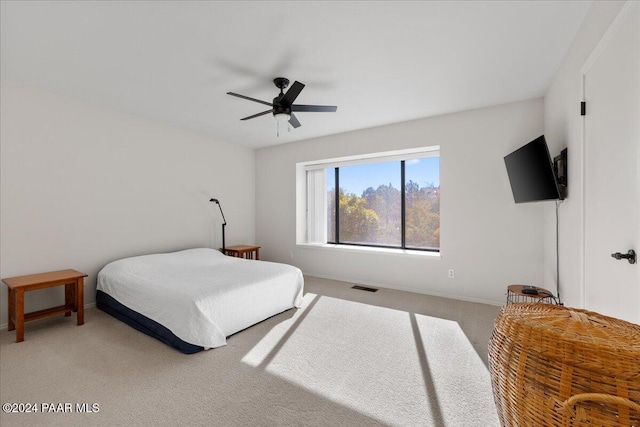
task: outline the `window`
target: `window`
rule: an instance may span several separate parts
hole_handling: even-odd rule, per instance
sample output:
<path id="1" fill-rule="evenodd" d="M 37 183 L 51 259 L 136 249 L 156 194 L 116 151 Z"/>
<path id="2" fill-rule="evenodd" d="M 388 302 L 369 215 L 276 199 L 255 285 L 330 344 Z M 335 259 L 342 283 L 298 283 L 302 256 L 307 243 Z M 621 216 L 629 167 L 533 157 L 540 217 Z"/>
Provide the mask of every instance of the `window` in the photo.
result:
<path id="1" fill-rule="evenodd" d="M 307 183 L 306 228 L 306 243 L 322 243 L 369 246 L 432 251 L 439 251 L 440 213 L 439 146 L 399 153 L 383 153 L 356 159 L 352 158 L 336 159 L 304 165 Z"/>

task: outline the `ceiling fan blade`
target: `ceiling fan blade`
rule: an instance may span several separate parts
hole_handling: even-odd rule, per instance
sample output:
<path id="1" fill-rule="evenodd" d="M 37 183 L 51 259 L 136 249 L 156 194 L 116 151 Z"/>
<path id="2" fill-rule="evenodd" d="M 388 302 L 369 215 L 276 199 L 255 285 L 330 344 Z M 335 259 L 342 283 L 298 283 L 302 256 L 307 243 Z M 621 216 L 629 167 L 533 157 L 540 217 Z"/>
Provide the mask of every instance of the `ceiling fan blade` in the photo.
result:
<path id="1" fill-rule="evenodd" d="M 280 104 L 285 107 L 291 106 L 302 90 L 306 86 L 296 80 L 286 93 L 280 100 Z"/>
<path id="2" fill-rule="evenodd" d="M 227 92 L 228 95 L 230 95 L 244 99 L 260 103 L 265 105 L 272 106 L 273 106 L 273 104 L 265 101 L 260 100 L 242 95 L 231 92 Z"/>
<path id="3" fill-rule="evenodd" d="M 242 120 L 246 120 L 254 118 L 270 113 L 274 112 L 273 111 L 272 109 L 264 111 L 263 112 L 252 115 L 241 119 Z"/>
<path id="4" fill-rule="evenodd" d="M 291 111 L 306 112 L 337 112 L 337 106 L 310 105 L 299 105 L 293 104 L 295 105 L 291 105 Z"/>
<path id="5" fill-rule="evenodd" d="M 293 128 L 297 128 L 301 126 L 301 125 L 296 116 L 292 113 L 291 112 L 289 122 Z"/>

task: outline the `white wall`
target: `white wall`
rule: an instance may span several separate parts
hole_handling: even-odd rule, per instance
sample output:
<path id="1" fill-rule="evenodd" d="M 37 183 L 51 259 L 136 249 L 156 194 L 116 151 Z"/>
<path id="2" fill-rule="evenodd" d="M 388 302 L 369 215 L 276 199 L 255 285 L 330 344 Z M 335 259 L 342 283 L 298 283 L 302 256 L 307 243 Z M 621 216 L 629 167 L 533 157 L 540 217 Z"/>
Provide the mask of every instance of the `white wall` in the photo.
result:
<path id="1" fill-rule="evenodd" d="M 408 122 L 261 149 L 256 152 L 256 239 L 264 259 L 294 264 L 310 275 L 477 301 L 501 304 L 505 301 L 506 285 L 513 283 L 534 283 L 543 286 L 543 226 L 542 203 L 516 205 L 513 200 L 502 157 L 543 133 L 543 99 L 525 101 Z M 419 257 L 356 253 L 296 247 L 295 164 L 299 162 L 432 145 L 441 145 L 441 259 Z M 455 279 L 449 279 L 446 272 L 451 268 L 455 269 Z"/>
<path id="2" fill-rule="evenodd" d="M 582 307 L 583 301 L 583 267 L 582 258 L 584 242 L 583 235 L 584 219 L 582 214 L 583 198 L 583 170 L 581 161 L 583 154 L 581 127 L 582 121 L 579 111 L 579 105 L 582 98 L 582 82 L 580 69 L 624 4 L 617 1 L 598 1 L 593 3 L 564 60 L 545 98 L 544 123 L 546 139 L 552 152 L 559 152 L 561 148 L 568 147 L 568 197 L 561 205 L 559 210 L 560 226 L 560 285 L 562 298 L 567 306 Z M 556 259 L 555 214 L 551 206 L 545 209 L 545 279 L 549 282 L 556 282 Z"/>
<path id="3" fill-rule="evenodd" d="M 87 273 L 85 303 L 94 303 L 96 275 L 105 264 L 118 258 L 147 253 L 172 251 L 194 247 L 219 247 L 221 243 L 221 218 L 217 206 L 207 201 L 212 197 L 220 199 L 227 221 L 227 245 L 254 242 L 255 232 L 254 151 L 249 149 L 214 140 L 12 82 L 3 81 L 1 88 L 1 134 L 0 277 L 5 277 L 71 268 Z M 25 298 L 27 311 L 62 304 L 62 288 L 29 292 Z M 6 327 L 7 292 L 3 284 L 0 296 L 0 323 Z"/>

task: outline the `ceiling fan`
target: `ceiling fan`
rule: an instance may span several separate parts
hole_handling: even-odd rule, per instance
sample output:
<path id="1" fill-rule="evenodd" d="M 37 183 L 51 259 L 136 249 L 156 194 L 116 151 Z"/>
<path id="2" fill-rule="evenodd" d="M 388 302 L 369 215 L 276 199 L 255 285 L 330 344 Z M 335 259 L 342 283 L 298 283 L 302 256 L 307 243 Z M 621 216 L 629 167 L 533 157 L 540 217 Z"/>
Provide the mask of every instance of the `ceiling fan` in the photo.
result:
<path id="1" fill-rule="evenodd" d="M 280 89 L 280 94 L 274 98 L 272 103 L 231 92 L 227 92 L 227 94 L 273 107 L 271 109 L 240 119 L 247 120 L 271 113 L 276 119 L 279 125 L 287 122 L 294 128 L 299 128 L 301 124 L 293 113 L 296 112 L 337 112 L 337 106 L 311 105 L 292 104 L 305 86 L 296 80 L 285 94 L 283 90 L 289 86 L 289 80 L 283 77 L 278 77 L 273 80 L 276 87 Z"/>

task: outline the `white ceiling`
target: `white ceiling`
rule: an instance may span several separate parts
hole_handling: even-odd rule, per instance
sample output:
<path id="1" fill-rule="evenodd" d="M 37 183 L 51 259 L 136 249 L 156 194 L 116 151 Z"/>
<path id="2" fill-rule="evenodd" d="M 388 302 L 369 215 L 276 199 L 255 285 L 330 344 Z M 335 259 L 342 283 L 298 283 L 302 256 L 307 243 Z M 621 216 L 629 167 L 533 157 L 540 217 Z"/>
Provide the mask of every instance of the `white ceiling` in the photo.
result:
<path id="1" fill-rule="evenodd" d="M 248 1 L 244 2 L 61 2 L 1 2 L 1 78 L 32 85 L 232 143 L 257 148 L 458 111 L 544 96 L 591 2 L 580 1 L 444 2 L 431 1 L 289 2 Z M 276 123 L 271 114 L 243 122 L 240 118 L 269 109 L 263 105 L 225 95 L 228 90 L 270 102 L 278 93 L 271 79 L 281 76 L 307 84 L 295 103 L 338 105 L 338 113 L 296 113 L 303 127 L 276 135 Z"/>

